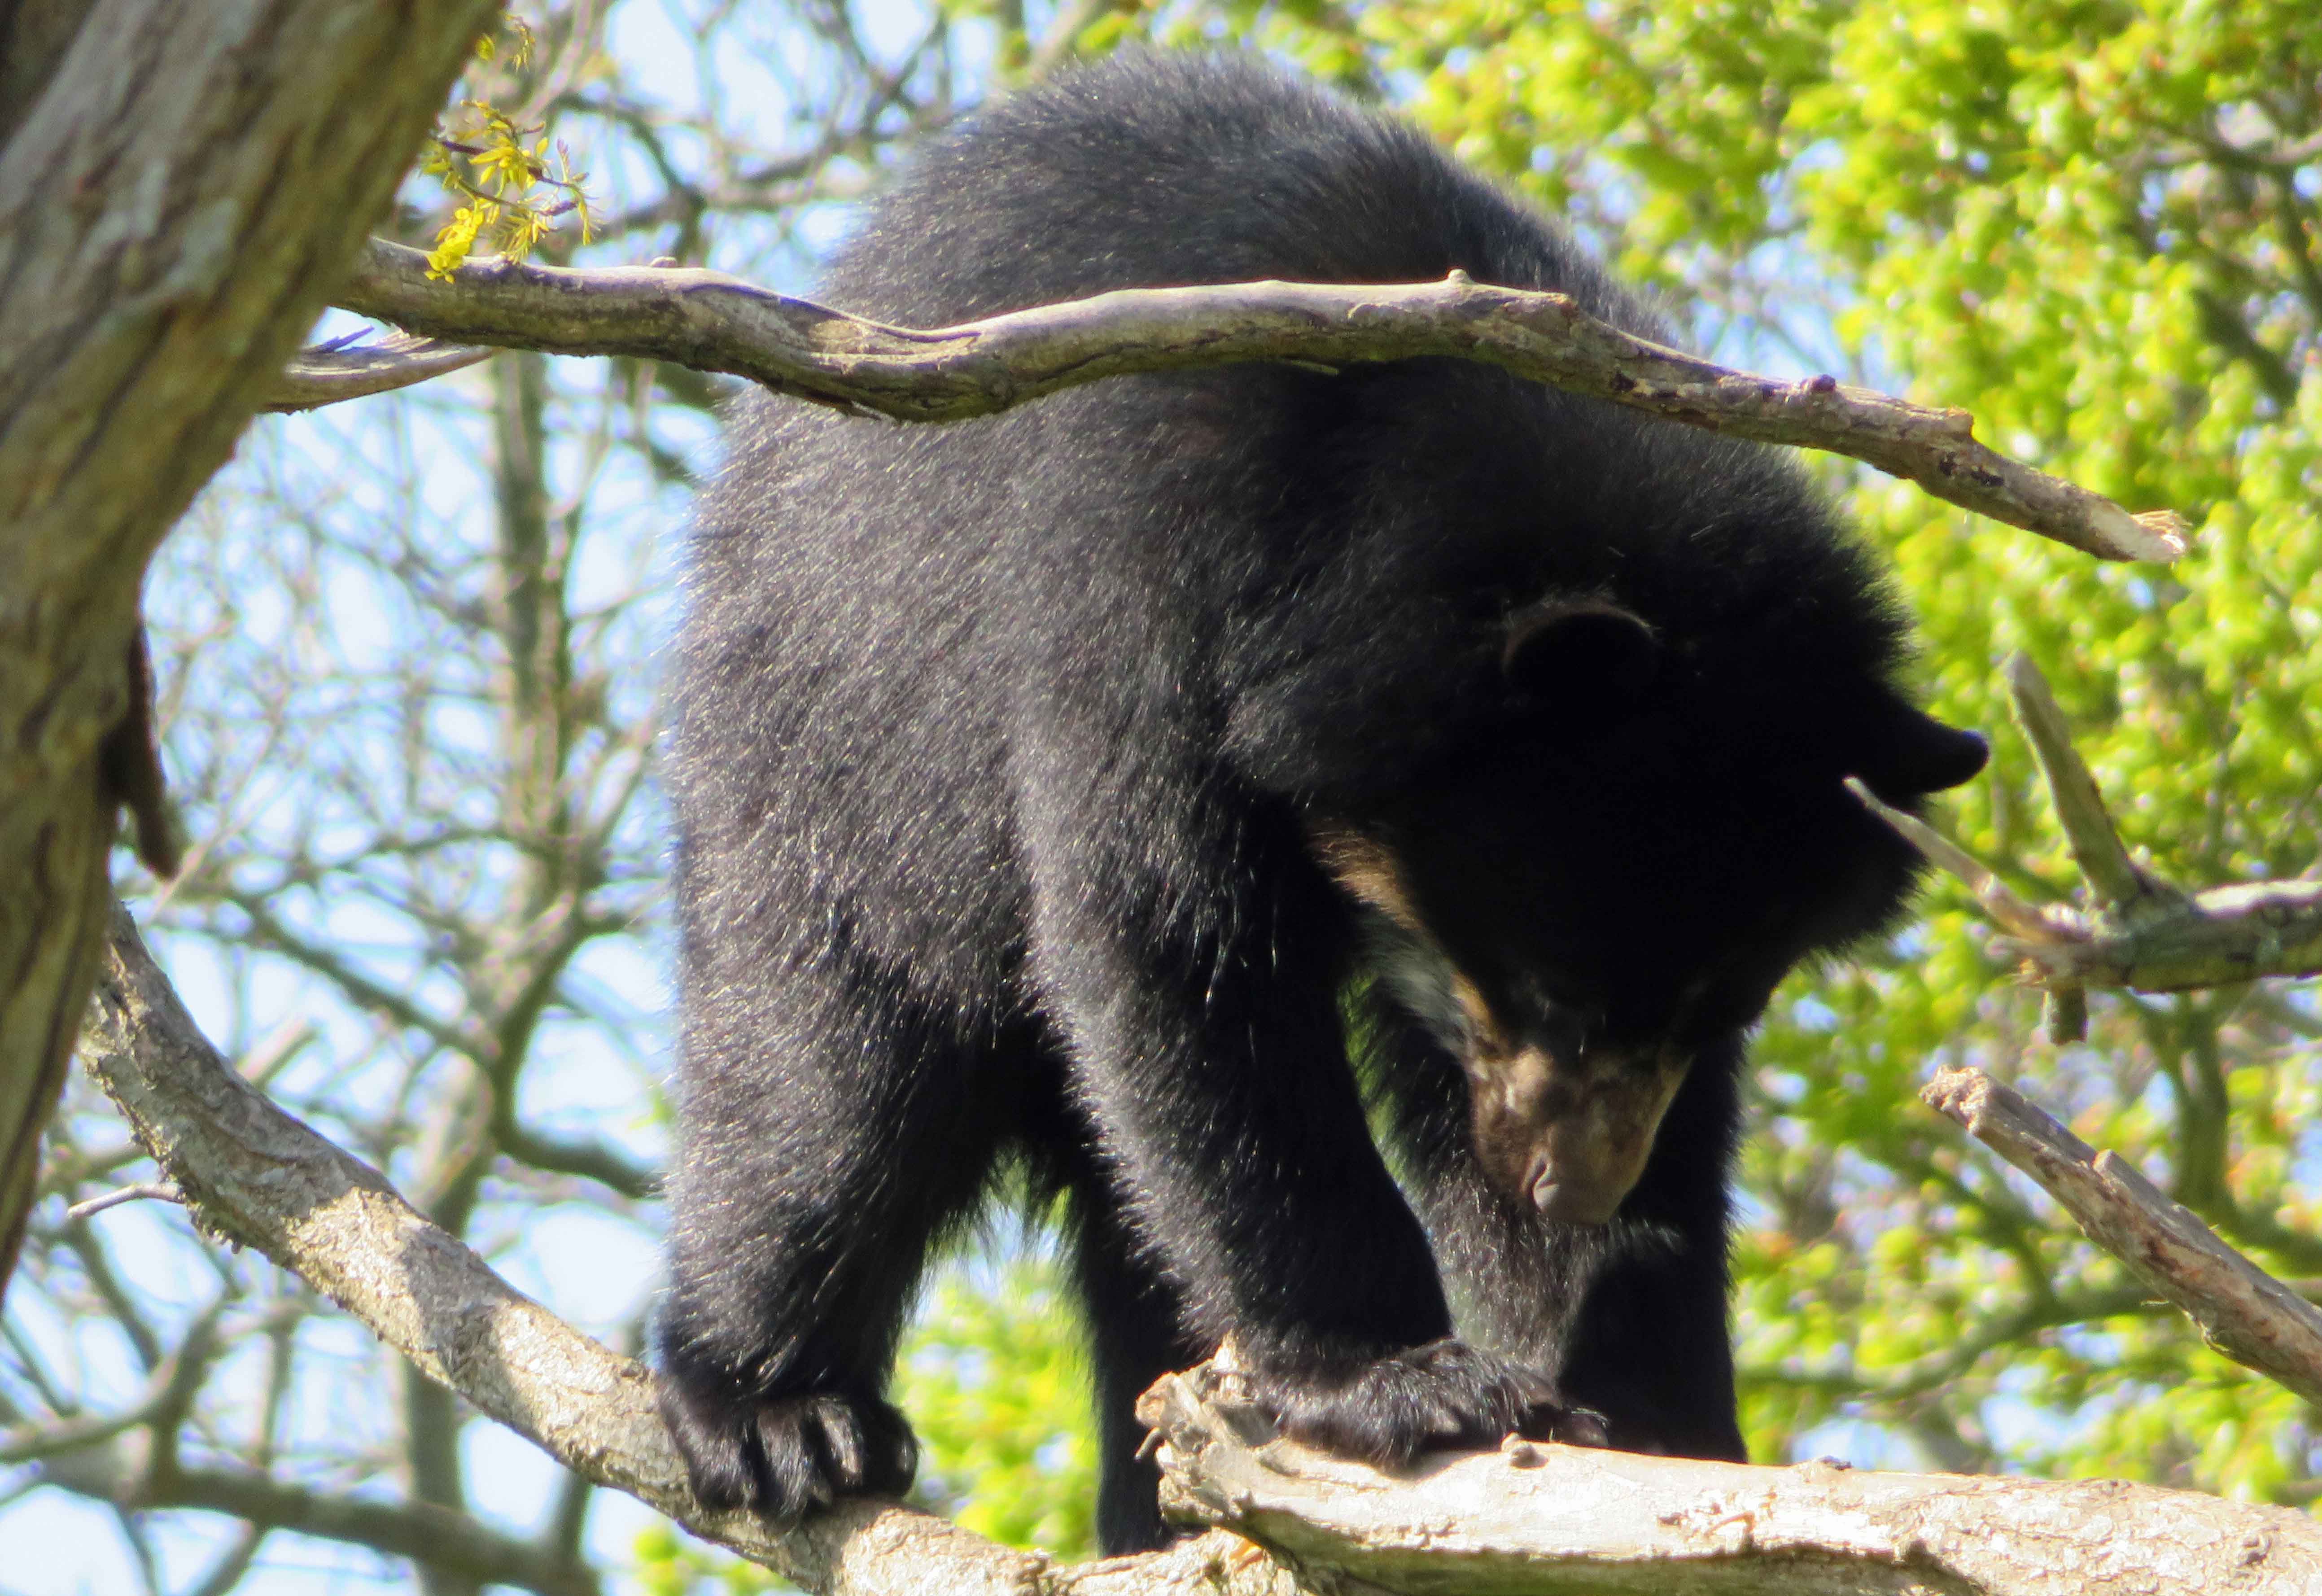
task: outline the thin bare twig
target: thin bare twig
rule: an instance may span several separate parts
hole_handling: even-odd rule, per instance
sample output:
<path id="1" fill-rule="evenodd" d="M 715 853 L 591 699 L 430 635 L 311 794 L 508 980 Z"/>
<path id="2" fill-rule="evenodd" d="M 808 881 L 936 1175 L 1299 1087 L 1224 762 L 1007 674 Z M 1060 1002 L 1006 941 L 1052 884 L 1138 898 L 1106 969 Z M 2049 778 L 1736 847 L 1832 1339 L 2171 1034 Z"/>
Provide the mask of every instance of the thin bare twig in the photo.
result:
<path id="1" fill-rule="evenodd" d="M 2185 552 L 2187 526 L 2171 512 L 2134 515 L 2112 501 L 1993 451 L 1975 440 L 1968 413 L 1924 407 L 1823 377 L 1787 383 L 1742 373 L 1632 335 L 1587 315 L 1568 296 L 1481 285 L 1456 271 L 1442 282 L 1369 287 L 1274 282 L 1121 291 L 928 332 L 890 327 L 707 270 L 631 268 L 579 270 L 496 259 L 471 260 L 443 281 L 428 277 L 422 253 L 374 239 L 335 302 L 435 338 L 572 354 L 627 355 L 744 377 L 779 392 L 849 410 L 928 423 L 985 415 L 1106 376 L 1257 360 L 1298 360 L 1324 365 L 1441 355 L 1487 361 L 1523 377 L 1713 431 L 1850 455 L 1960 505 L 2106 559 L 2170 561 Z"/>
<path id="2" fill-rule="evenodd" d="M 412 386 L 480 362 L 496 351 L 492 349 L 392 332 L 372 342 L 354 342 L 343 339 L 306 348 L 283 370 L 261 408 L 273 412 L 297 412 Z"/>
<path id="3" fill-rule="evenodd" d="M 71 1205 L 67 1211 L 68 1219 L 83 1219 L 131 1201 L 147 1199 L 182 1204 L 185 1200 L 182 1193 L 169 1182 L 145 1182 L 127 1185 L 94 1198 Z"/>

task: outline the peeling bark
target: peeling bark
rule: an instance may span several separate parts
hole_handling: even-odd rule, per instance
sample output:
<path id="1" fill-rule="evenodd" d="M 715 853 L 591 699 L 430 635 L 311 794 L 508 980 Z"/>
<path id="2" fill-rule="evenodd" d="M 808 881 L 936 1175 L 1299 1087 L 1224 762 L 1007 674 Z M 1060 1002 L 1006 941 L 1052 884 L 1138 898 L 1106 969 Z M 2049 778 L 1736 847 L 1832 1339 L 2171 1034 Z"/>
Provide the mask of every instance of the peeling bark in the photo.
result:
<path id="1" fill-rule="evenodd" d="M 1141 1402 L 1138 1415 L 1166 1435 L 1164 1507 L 1171 1515 L 1237 1528 L 1305 1569 L 1327 1569 L 1395 1592 L 1491 1591 L 1495 1596 L 2139 1596 L 2198 1591 L 2205 1596 L 2308 1596 L 2322 1586 L 2322 1526 L 2300 1513 L 2115 1481 L 2054 1482 L 1856 1471 L 1820 1462 L 1782 1469 L 1646 1456 L 1510 1439 L 1497 1454 L 1436 1456 L 1394 1477 L 1281 1440 L 1239 1400 L 1232 1373 L 1211 1368 L 1164 1379 Z"/>

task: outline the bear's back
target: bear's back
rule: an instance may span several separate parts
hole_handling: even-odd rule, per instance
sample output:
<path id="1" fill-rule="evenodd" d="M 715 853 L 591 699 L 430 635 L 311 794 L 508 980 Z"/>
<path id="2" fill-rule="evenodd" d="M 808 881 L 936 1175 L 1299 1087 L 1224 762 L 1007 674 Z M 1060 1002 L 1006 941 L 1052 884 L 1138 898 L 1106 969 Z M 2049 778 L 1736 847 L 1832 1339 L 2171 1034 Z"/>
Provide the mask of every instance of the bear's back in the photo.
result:
<path id="1" fill-rule="evenodd" d="M 1659 339 L 1668 331 L 1638 297 L 1617 286 L 1562 230 L 1459 166 L 1412 126 L 1358 108 L 1251 57 L 1133 51 L 1105 59 L 1001 100 L 919 151 L 831 261 L 821 293 L 838 307 L 911 326 L 940 325 L 1121 288 L 1258 280 L 1397 284 L 1441 278 L 1456 266 L 1486 282 L 1571 293 L 1589 312 Z"/>
<path id="2" fill-rule="evenodd" d="M 676 656 L 672 771 L 690 848 L 749 851 L 736 882 L 812 881 L 820 898 L 891 903 L 892 947 L 991 945 L 1023 910 L 1016 853 L 1026 768 L 1153 771 L 1152 790 L 1182 792 L 1219 774 L 1294 797 L 1392 784 L 1500 730 L 1475 717 L 1497 701 L 1498 640 L 1507 616 L 1552 592 L 1610 593 L 1684 653 L 1693 646 L 1776 699 L 1797 684 L 1885 673 L 1897 626 L 1876 579 L 1790 461 L 1778 453 L 1539 386 L 1472 361 L 1349 364 L 1335 376 L 1270 363 L 1103 380 L 992 418 L 943 426 L 895 425 L 756 395 L 739 407 L 726 470 L 700 507 L 688 580 L 691 612 Z M 1484 281 L 1569 293 L 1592 313 L 1658 340 L 1668 334 L 1641 299 L 1617 286 L 1557 226 L 1459 167 L 1422 135 L 1247 59 L 1137 53 L 1075 69 L 997 103 L 921 150 L 837 254 L 818 294 L 840 309 L 926 327 L 1125 287 L 1265 279 L 1386 283 L 1439 279 L 1456 267 Z M 1156 871 L 1167 868 L 1158 811 L 1122 820 L 1154 834 Z"/>

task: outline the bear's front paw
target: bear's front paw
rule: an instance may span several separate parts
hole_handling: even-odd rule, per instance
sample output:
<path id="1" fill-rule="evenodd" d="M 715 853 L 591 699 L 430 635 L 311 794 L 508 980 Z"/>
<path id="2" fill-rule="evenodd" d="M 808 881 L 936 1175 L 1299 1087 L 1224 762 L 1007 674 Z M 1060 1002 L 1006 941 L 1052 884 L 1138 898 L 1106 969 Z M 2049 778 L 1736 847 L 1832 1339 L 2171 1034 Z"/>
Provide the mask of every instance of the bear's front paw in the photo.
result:
<path id="1" fill-rule="evenodd" d="M 1564 1403 L 1547 1377 L 1450 1337 L 1366 1362 L 1268 1359 L 1250 1373 L 1257 1397 L 1291 1438 L 1388 1468 L 1403 1465 L 1425 1450 L 1493 1447 L 1509 1434 L 1598 1447 L 1606 1444 L 1605 1421 L 1600 1414 Z"/>
<path id="2" fill-rule="evenodd" d="M 752 1509 L 777 1519 L 790 1520 L 829 1506 L 840 1497 L 856 1494 L 899 1495 L 910 1486 L 917 1464 L 917 1441 L 900 1411 L 874 1397 L 818 1391 L 752 1398 L 720 1382 L 690 1380 L 664 1372 L 658 1380 L 659 1408 L 687 1467 L 694 1495 L 712 1509 Z"/>

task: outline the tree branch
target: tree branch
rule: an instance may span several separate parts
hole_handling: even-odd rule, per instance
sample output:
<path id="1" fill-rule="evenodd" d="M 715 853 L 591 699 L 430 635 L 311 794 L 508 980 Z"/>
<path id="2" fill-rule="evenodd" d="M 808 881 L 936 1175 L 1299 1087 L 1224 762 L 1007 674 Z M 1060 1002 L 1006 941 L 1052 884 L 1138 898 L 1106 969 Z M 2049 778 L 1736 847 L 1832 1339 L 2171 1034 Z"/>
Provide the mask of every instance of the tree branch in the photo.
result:
<path id="1" fill-rule="evenodd" d="M 2135 1167 L 2109 1151 L 2098 1153 L 2021 1094 L 1972 1068 L 1943 1068 L 1922 1090 L 1923 1100 L 1958 1122 L 2049 1192 L 2095 1241 L 2147 1286 L 2195 1318 L 2211 1347 L 2279 1382 L 2313 1404 L 2322 1405 L 2322 1312 L 2217 1237 L 2192 1212 L 2155 1189 Z"/>
<path id="2" fill-rule="evenodd" d="M 491 349 L 394 333 L 372 342 L 357 342 L 348 338 L 306 348 L 283 370 L 261 407 L 271 412 L 297 412 L 411 386 L 479 363 L 497 351 Z"/>
<path id="3" fill-rule="evenodd" d="M 1840 1595 L 2050 1596 L 2180 1588 L 2259 1596 L 2292 1596 L 2322 1579 L 2322 1527 L 2297 1513 L 2118 1482 L 2043 1482 L 1705 1464 L 1513 1443 L 1500 1454 L 1440 1458 L 1394 1478 L 1258 1436 L 1191 1377 L 1171 1377 L 1147 1398 L 1168 1443 L 1165 1500 L 1182 1514 L 1230 1526 L 1156 1554 L 1060 1568 L 895 1504 L 858 1500 L 784 1532 L 747 1513 L 712 1513 L 694 1500 L 652 1400 L 650 1373 L 583 1336 L 507 1285 L 476 1254 L 402 1202 L 377 1172 L 318 1137 L 235 1075 L 199 1034 L 116 906 L 105 967 L 83 1041 L 83 1057 L 208 1233 L 253 1246 L 318 1286 L 434 1379 L 590 1480 L 626 1491 L 698 1533 L 819 1591 L 889 1596 L 1351 1596 L 1369 1589 L 1431 1596 L 1452 1591 Z"/>
<path id="4" fill-rule="evenodd" d="M 500 1155 L 544 1173 L 570 1175 L 593 1181 L 623 1197 L 638 1200 L 651 1199 L 660 1192 L 657 1174 L 633 1163 L 612 1146 L 594 1141 L 563 1138 L 531 1130 L 517 1122 L 512 1110 L 494 1119 L 491 1133 Z M 506 1105 L 505 1094 L 496 1099 L 496 1105 Z"/>
<path id="5" fill-rule="evenodd" d="M 714 1512 L 694 1500 L 654 1403 L 650 1371 L 580 1334 L 507 1285 L 471 1250 L 407 1205 L 376 1171 L 336 1148 L 240 1080 L 200 1034 L 144 948 L 126 911 L 115 905 L 106 959 L 80 1044 L 83 1058 L 155 1160 L 187 1196 L 189 1211 L 208 1235 L 253 1247 L 327 1294 L 432 1378 L 592 1481 L 625 1491 L 699 1534 L 803 1584 L 856 1596 L 1033 1595 L 1102 1587 L 1052 1583 L 1046 1560 L 997 1546 L 940 1519 L 890 1503 L 859 1500 L 785 1534 L 749 1512 Z"/>
<path id="6" fill-rule="evenodd" d="M 1116 292 L 928 332 L 890 327 L 706 270 L 631 268 L 579 270 L 494 259 L 471 260 L 445 281 L 428 278 L 421 252 L 375 239 L 335 303 L 433 337 L 563 353 L 644 357 L 737 376 L 813 402 L 910 421 L 940 422 L 995 414 L 1045 395 L 1116 374 L 1288 359 L 1322 365 L 1441 355 L 1487 361 L 1524 378 L 1744 438 L 1846 453 L 1961 506 L 2107 559 L 2170 561 L 2185 552 L 2185 524 L 2169 511 L 2134 516 L 2112 501 L 1994 452 L 1974 440 L 1968 413 L 1923 407 L 1822 377 L 1789 384 L 1737 372 L 1623 332 L 1584 314 L 1568 296 L 1479 285 L 1458 271 L 1442 282 L 1362 287 L 1274 282 Z"/>
<path id="7" fill-rule="evenodd" d="M 1995 946 L 2019 962 L 2025 980 L 2046 990 L 2052 1000 L 2049 1034 L 2061 1043 L 2085 1035 L 2084 989 L 2108 988 L 2162 993 L 2234 984 L 2265 976 L 2305 977 L 2322 973 L 2322 880 L 2302 879 L 2237 884 L 2191 891 L 2174 886 L 2133 858 L 2116 833 L 2090 771 L 2075 749 L 2045 679 L 2027 657 L 2018 654 L 2007 668 L 2017 716 L 2038 757 L 2070 847 L 2089 889 L 2092 910 L 2029 903 L 2006 886 L 1993 871 L 1924 821 L 1880 804 L 1860 782 L 1849 781 L 1857 797 L 1936 865 L 1962 881 L 2005 934 Z"/>
<path id="8" fill-rule="evenodd" d="M 418 1501 L 380 1502 L 318 1492 L 249 1470 L 203 1468 L 144 1469 L 123 1448 L 102 1446 L 52 1459 L 44 1465 L 43 1478 L 66 1489 L 138 1511 L 192 1509 L 230 1515 L 261 1530 L 279 1529 L 367 1547 L 482 1583 L 511 1585 L 549 1596 L 599 1596 L 600 1585 L 592 1570 L 562 1553 L 489 1529 L 464 1513 Z"/>
<path id="9" fill-rule="evenodd" d="M 2052 1482 L 1853 1471 L 1822 1462 L 1779 1469 L 1622 1454 L 1510 1439 L 1498 1453 L 1434 1457 L 1393 1478 L 1272 1436 L 1272 1427 L 1242 1401 L 1233 1375 L 1214 1366 L 1163 1379 L 1139 1404 L 1139 1418 L 1163 1435 L 1164 1511 L 1238 1529 L 1308 1568 L 1325 1567 L 1394 1592 L 1490 1591 L 1496 1596 L 2117 1596 L 2171 1590 L 2291 1596 L 2322 1582 L 2322 1527 L 2302 1513 L 2114 1481 Z"/>

